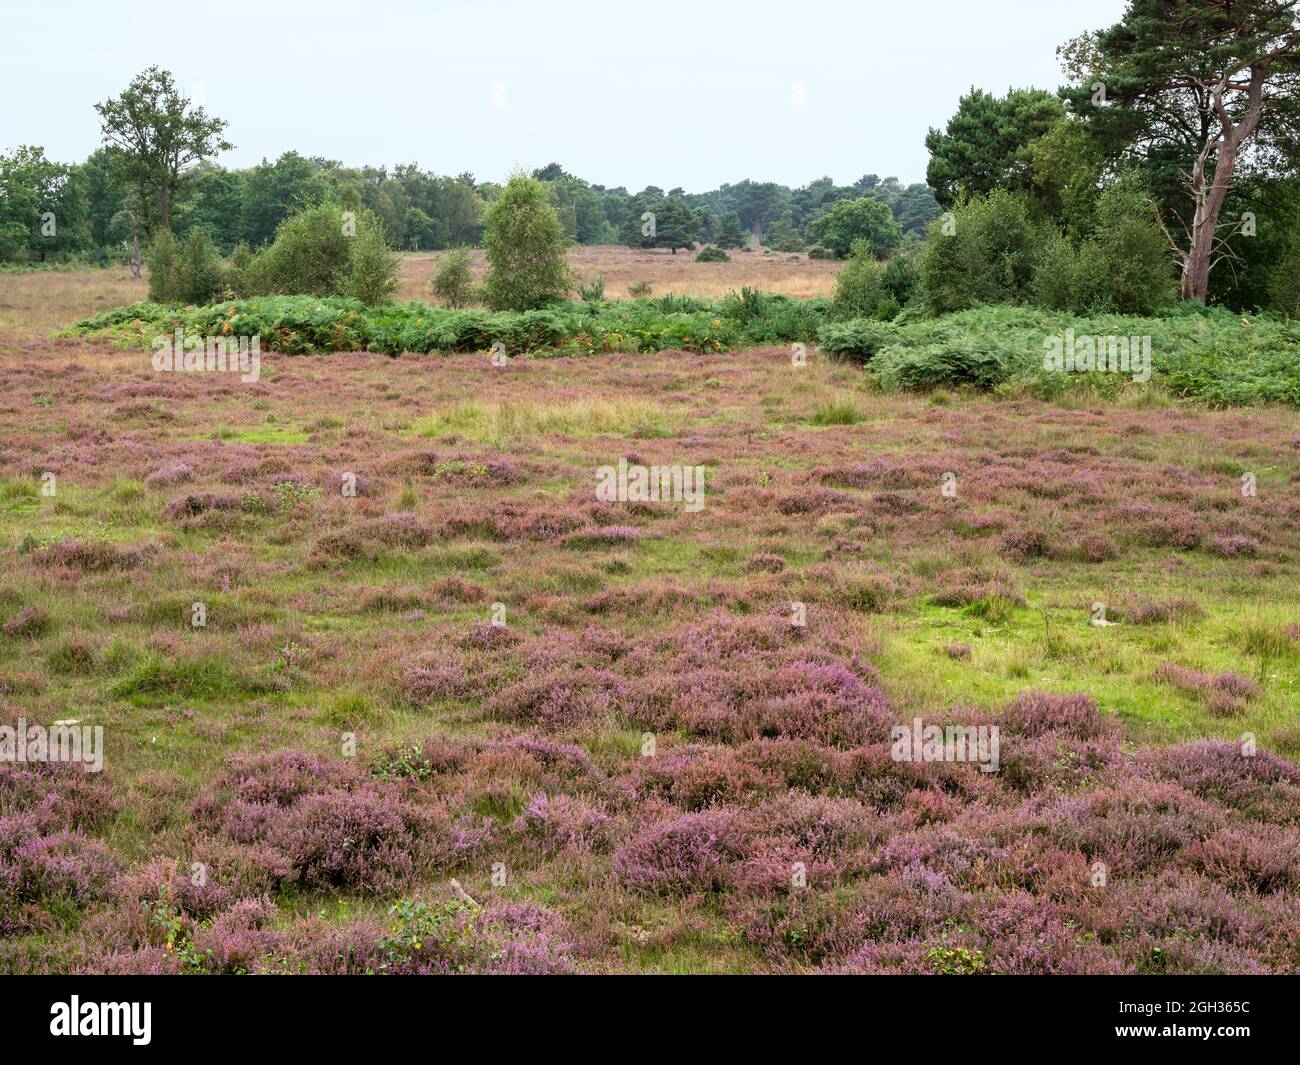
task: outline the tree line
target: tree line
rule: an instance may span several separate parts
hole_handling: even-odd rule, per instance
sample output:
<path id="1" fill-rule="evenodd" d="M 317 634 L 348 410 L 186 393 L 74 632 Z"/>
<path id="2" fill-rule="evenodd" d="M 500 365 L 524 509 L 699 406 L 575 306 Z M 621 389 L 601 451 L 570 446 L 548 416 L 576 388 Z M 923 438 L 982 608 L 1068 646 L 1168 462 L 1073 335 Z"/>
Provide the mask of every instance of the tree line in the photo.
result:
<path id="1" fill-rule="evenodd" d="M 482 243 L 484 210 L 503 192 L 500 183 L 477 180 L 473 174 L 440 175 L 411 164 L 354 167 L 293 151 L 242 170 L 223 167 L 215 158 L 234 146 L 225 138 L 226 123 L 186 98 L 169 72 L 153 66 L 135 78 L 123 93 L 97 105 L 104 144 L 79 165 L 52 161 L 39 146 L 23 146 L 0 158 L 0 260 L 21 261 L 118 258 L 138 239 L 148 244 L 165 230 L 183 241 L 192 229 L 202 228 L 216 247 L 228 255 L 240 242 L 256 248 L 270 243 L 280 223 L 299 211 L 328 202 L 361 205 L 379 221 L 388 245 L 395 250 L 437 250 Z M 868 175 L 845 187 L 826 176 L 800 188 L 748 180 L 696 194 L 650 186 L 636 193 L 591 183 L 552 163 L 536 171 L 567 240 L 581 244 L 628 243 L 643 247 L 688 247 L 697 242 L 736 247 L 752 238 L 781 250 L 796 250 L 815 240 L 814 223 L 841 201 L 868 198 L 885 205 L 902 238 L 918 239 L 939 208 L 928 186 Z M 653 212 L 661 223 L 642 235 L 644 213 Z"/>

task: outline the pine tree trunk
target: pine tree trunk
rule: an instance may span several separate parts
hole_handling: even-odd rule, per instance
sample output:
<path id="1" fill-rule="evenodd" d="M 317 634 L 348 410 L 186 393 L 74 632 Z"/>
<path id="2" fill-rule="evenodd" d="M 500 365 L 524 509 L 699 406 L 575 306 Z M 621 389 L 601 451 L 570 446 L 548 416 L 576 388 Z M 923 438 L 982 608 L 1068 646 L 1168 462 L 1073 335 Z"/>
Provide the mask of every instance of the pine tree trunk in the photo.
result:
<path id="1" fill-rule="evenodd" d="M 1194 191 L 1197 201 L 1193 222 L 1190 247 L 1184 265 L 1181 284 L 1181 294 L 1184 299 L 1205 302 L 1208 294 L 1208 279 L 1213 260 L 1214 242 L 1223 203 L 1235 169 L 1235 152 L 1226 146 L 1218 152 L 1212 182 L 1209 189 L 1205 190 L 1203 169 L 1198 162 L 1198 171 L 1194 173 Z"/>
<path id="2" fill-rule="evenodd" d="M 1269 63 L 1265 61 L 1252 65 L 1247 90 L 1247 108 L 1240 121 L 1235 124 L 1223 101 L 1223 94 L 1230 86 L 1226 76 L 1211 90 L 1210 102 L 1220 122 L 1221 129 L 1203 148 L 1194 165 L 1191 177 L 1191 191 L 1195 202 L 1190 243 L 1183 267 L 1181 288 L 1183 299 L 1205 302 L 1208 292 L 1208 277 L 1213 264 L 1216 234 L 1222 207 L 1233 178 L 1238 151 L 1256 129 L 1263 111 L 1263 88 Z M 1215 158 L 1213 177 L 1207 189 L 1206 182 L 1206 165 L 1211 155 Z"/>

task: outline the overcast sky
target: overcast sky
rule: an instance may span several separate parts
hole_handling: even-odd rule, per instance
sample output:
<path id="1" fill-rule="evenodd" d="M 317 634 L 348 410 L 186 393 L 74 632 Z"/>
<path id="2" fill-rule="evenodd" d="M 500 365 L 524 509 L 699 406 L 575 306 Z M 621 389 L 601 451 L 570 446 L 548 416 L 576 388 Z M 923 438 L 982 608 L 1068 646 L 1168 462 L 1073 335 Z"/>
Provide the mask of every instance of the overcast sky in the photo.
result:
<path id="1" fill-rule="evenodd" d="M 0 151 L 37 143 L 58 161 L 80 161 L 100 143 L 94 103 L 120 92 L 136 73 L 154 63 L 167 69 L 211 112 L 227 120 L 235 148 L 219 161 L 240 168 L 291 149 L 356 165 L 413 162 L 442 174 L 470 171 L 481 180 L 502 180 L 517 166 L 531 169 L 554 161 L 591 182 L 637 190 L 649 184 L 698 192 L 747 177 L 800 185 L 826 174 L 846 184 L 869 172 L 909 181 L 924 180 L 926 128 L 943 125 L 971 84 L 1002 94 L 1010 86 L 1055 89 L 1062 79 L 1054 47 L 1071 37 L 1118 21 L 1123 0 L 929 0 L 769 2 L 765 0 L 653 0 L 643 3 L 499 0 L 406 0 L 188 3 L 93 0 L 0 0 Z"/>

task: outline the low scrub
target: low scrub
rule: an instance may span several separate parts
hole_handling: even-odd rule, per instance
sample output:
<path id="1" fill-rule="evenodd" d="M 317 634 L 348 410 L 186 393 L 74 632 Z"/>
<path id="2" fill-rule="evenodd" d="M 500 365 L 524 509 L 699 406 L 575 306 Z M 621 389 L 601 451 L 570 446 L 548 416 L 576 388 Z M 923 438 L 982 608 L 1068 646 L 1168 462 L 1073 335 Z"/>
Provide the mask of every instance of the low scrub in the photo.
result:
<path id="1" fill-rule="evenodd" d="M 1111 315 L 1083 317 L 1026 308 L 988 306 L 930 319 L 884 323 L 868 317 L 827 324 L 818 333 L 822 351 L 868 365 L 871 373 L 885 389 L 925 389 L 967 385 L 981 389 L 1031 393 L 1047 399 L 1083 387 L 1109 397 L 1146 384 L 1138 356 L 1150 348 L 1150 383 L 1177 396 L 1202 399 L 1219 406 L 1274 402 L 1300 405 L 1300 326 L 1265 316 L 1244 319 L 1222 309 L 1173 308 L 1149 317 Z M 1128 370 L 1075 370 L 1046 368 L 1045 356 L 1063 348 L 1101 350 L 1103 365 L 1114 340 L 1133 352 Z"/>

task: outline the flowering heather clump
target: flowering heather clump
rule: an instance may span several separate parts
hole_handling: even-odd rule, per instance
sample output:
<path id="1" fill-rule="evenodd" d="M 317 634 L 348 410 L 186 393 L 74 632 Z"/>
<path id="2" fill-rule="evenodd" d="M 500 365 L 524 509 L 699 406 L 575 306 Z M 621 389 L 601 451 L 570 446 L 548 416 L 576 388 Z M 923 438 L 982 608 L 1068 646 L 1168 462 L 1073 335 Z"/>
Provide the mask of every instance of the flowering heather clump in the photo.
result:
<path id="1" fill-rule="evenodd" d="M 526 902 L 496 902 L 480 910 L 474 920 L 475 932 L 485 940 L 480 953 L 481 961 L 474 971 L 500 975 L 539 975 L 578 972 L 578 966 L 572 956 L 575 950 L 572 934 L 564 921 L 552 911 Z"/>
<path id="2" fill-rule="evenodd" d="M 564 542 L 571 546 L 591 546 L 634 543 L 642 539 L 645 533 L 637 527 L 625 525 L 605 525 L 594 529 L 577 530 L 566 537 Z"/>
<path id="3" fill-rule="evenodd" d="M 1049 535 L 1042 529 L 1033 527 L 1013 529 L 1004 534 L 1001 544 L 1001 552 L 1013 561 L 1022 562 L 1047 557 L 1051 554 L 1052 544 Z"/>
<path id="4" fill-rule="evenodd" d="M 64 902 L 80 905 L 105 897 L 118 865 L 116 857 L 106 844 L 75 831 L 42 832 L 38 814 L 0 817 L 0 933 L 9 934 L 41 925 L 45 920 L 41 906 Z"/>
<path id="5" fill-rule="evenodd" d="M 194 518 L 214 510 L 233 510 L 239 507 L 239 498 L 233 495 L 208 492 L 199 492 L 185 495 L 169 501 L 164 509 L 164 517 L 170 520 L 181 521 Z"/>
<path id="6" fill-rule="evenodd" d="M 1300 767 L 1263 750 L 1246 754 L 1240 745 L 1219 741 L 1207 740 L 1143 752 L 1139 760 L 1147 772 L 1162 778 L 1178 782 L 1182 787 L 1201 797 L 1237 810 L 1249 817 L 1281 824 L 1300 825 Z"/>
<path id="7" fill-rule="evenodd" d="M 1096 783 L 1107 770 L 1119 763 L 1120 751 L 1117 732 L 1095 739 L 1081 739 L 1069 730 L 1042 732 L 1031 738 L 1026 735 L 1005 739 L 1000 746 L 1001 767 L 999 777 L 1004 784 L 1021 792 L 1035 793 L 1053 790 L 1074 790 Z"/>
<path id="8" fill-rule="evenodd" d="M 1175 785 L 1132 778 L 1121 785 L 1104 786 L 1092 791 L 1061 799 L 1043 810 L 1046 827 L 1060 845 L 1080 849 L 1089 861 L 1102 860 L 1115 876 L 1148 871 L 1168 865 L 1191 846 L 1225 827 L 1224 813 Z"/>
<path id="9" fill-rule="evenodd" d="M 103 954 L 93 957 L 90 962 L 76 970 L 78 974 L 116 976 L 143 976 L 178 975 L 185 971 L 181 960 L 172 952 L 160 947 Z"/>
<path id="10" fill-rule="evenodd" d="M 1114 540 L 1107 533 L 1086 533 L 1079 537 L 1075 545 L 1075 554 L 1084 561 L 1094 563 L 1109 561 L 1119 557 L 1120 551 Z"/>
<path id="11" fill-rule="evenodd" d="M 1243 711 L 1247 703 L 1258 698 L 1260 694 L 1259 684 L 1249 678 L 1231 671 L 1216 675 L 1183 667 L 1171 662 L 1164 662 L 1155 671 L 1156 679 L 1197 695 L 1205 701 L 1212 713 L 1218 716 L 1235 716 Z"/>
<path id="12" fill-rule="evenodd" d="M 45 633 L 51 627 L 51 619 L 49 613 L 39 606 L 27 606 L 4 622 L 0 629 L 4 636 L 16 639 L 33 639 Z"/>
<path id="13" fill-rule="evenodd" d="M 549 854 L 564 850 L 576 853 L 604 852 L 610 847 L 614 822 L 608 815 L 598 808 L 566 795 L 550 796 L 539 794 L 530 798 L 522 813 L 513 826 L 516 831 L 523 833 L 535 841 Z"/>
<path id="14" fill-rule="evenodd" d="M 290 878 L 305 888 L 318 890 L 330 887 L 382 892 L 409 882 L 417 874 L 455 866 L 483 845 L 490 829 L 457 826 L 445 812 L 407 797 L 399 786 L 366 778 L 353 766 L 324 763 L 298 750 L 250 759 L 236 759 L 215 790 L 196 803 L 196 819 L 234 843 L 265 844 L 288 864 Z"/>
<path id="15" fill-rule="evenodd" d="M 491 713 L 503 720 L 541 726 L 548 729 L 563 728 L 598 720 L 612 713 L 623 682 L 621 678 L 611 673 L 588 669 L 584 670 L 560 670 L 521 681 L 506 688 L 491 699 L 487 705 Z"/>
<path id="16" fill-rule="evenodd" d="M 566 511 L 558 509 L 555 505 L 537 506 L 507 501 L 494 508 L 489 518 L 472 517 L 459 520 L 453 517 L 447 519 L 447 532 L 457 536 L 460 530 L 477 531 L 486 519 L 488 533 L 492 538 L 505 541 L 530 541 L 548 543 L 562 541 L 565 537 L 588 524 L 586 517 L 576 510 Z"/>
<path id="17" fill-rule="evenodd" d="M 479 848 L 487 837 L 486 829 L 466 830 L 452 826 L 445 817 L 406 802 L 392 789 L 364 788 L 350 791 L 341 789 L 305 796 L 286 811 L 270 818 L 263 835 L 269 843 L 288 858 L 298 883 L 309 889 L 336 887 L 383 892 L 410 881 L 417 874 L 431 869 L 454 867 Z"/>
<path id="18" fill-rule="evenodd" d="M 1199 545 L 1203 535 L 1194 516 L 1177 513 L 1156 514 L 1139 523 L 1136 530 L 1136 535 L 1140 542 L 1151 547 L 1170 547 L 1182 550 L 1191 550 Z M 1124 527 L 1129 518 L 1119 518 L 1119 527 Z"/>
<path id="19" fill-rule="evenodd" d="M 959 568 L 944 578 L 942 588 L 931 595 L 930 601 L 936 605 L 950 607 L 967 606 L 978 601 L 986 601 L 996 597 L 1016 606 L 1024 607 L 1025 603 L 1024 595 L 1005 577 L 986 570 L 975 568 Z"/>
<path id="20" fill-rule="evenodd" d="M 857 800 L 808 795 L 793 790 L 764 802 L 742 818 L 748 846 L 756 852 L 746 868 L 745 879 L 750 888 L 789 889 L 797 872 L 803 883 L 822 889 L 852 873 L 862 873 L 871 867 L 873 849 L 884 836 L 879 820 Z"/>
<path id="21" fill-rule="evenodd" d="M 744 856 L 744 846 L 741 832 L 730 812 L 710 812 L 684 814 L 670 821 L 656 823 L 640 831 L 615 851 L 611 863 L 615 875 L 631 890 L 644 894 L 681 895 L 721 891 L 737 873 L 737 866 Z"/>
<path id="22" fill-rule="evenodd" d="M 1193 846 L 1187 854 L 1190 862 L 1209 877 L 1235 890 L 1250 891 L 1265 895 L 1284 892 L 1293 894 L 1300 889 L 1300 831 L 1284 828 L 1253 826 L 1249 828 L 1227 828 Z"/>
<path id="23" fill-rule="evenodd" d="M 261 959 L 255 971 L 261 973 L 295 973 L 321 975 L 362 975 L 380 973 L 386 959 L 380 945 L 386 933 L 383 925 L 373 918 L 359 917 L 341 924 L 330 923 L 321 918 L 300 919 L 286 930 L 274 956 Z"/>
<path id="24" fill-rule="evenodd" d="M 471 688 L 469 674 L 462 666 L 455 664 L 408 668 L 403 674 L 401 688 L 403 700 L 411 706 L 425 706 L 438 700 L 466 698 Z"/>
<path id="25" fill-rule="evenodd" d="M 277 952 L 285 937 L 273 927 L 280 911 L 268 898 L 245 898 L 217 917 L 210 924 L 196 929 L 193 936 L 193 949 L 203 960 L 204 971 L 216 973 L 247 973 L 253 971 L 261 958 Z"/>
<path id="26" fill-rule="evenodd" d="M 474 650 L 492 651 L 507 648 L 520 643 L 522 639 L 520 635 L 505 625 L 495 625 L 490 622 L 475 622 L 459 641 L 463 648 Z"/>
<path id="27" fill-rule="evenodd" d="M 69 539 L 56 541 L 31 553 L 32 560 L 44 567 L 65 569 L 73 571 L 100 572 L 136 569 L 152 558 L 154 553 L 150 546 L 122 547 L 101 540 L 91 539 Z"/>
<path id="28" fill-rule="evenodd" d="M 641 759 L 636 772 L 627 782 L 638 798 L 660 797 L 683 809 L 691 811 L 737 803 L 759 796 L 776 793 L 783 785 L 778 774 L 745 762 L 736 748 L 689 745 L 659 750 L 654 757 Z"/>
<path id="29" fill-rule="evenodd" d="M 425 546 L 433 540 L 433 534 L 430 528 L 411 514 L 402 512 L 388 514 L 363 526 L 362 535 L 371 537 L 380 544 L 390 547 L 415 548 Z"/>
<path id="30" fill-rule="evenodd" d="M 844 492 L 821 488 L 817 488 L 779 497 L 776 502 L 776 508 L 782 514 L 790 516 L 803 515 L 819 515 L 834 511 L 856 511 L 860 505 L 860 501 L 854 496 Z"/>
<path id="31" fill-rule="evenodd" d="M 10 762 L 0 762 L 0 816 L 30 814 L 41 831 L 50 832 L 63 829 L 99 830 L 112 820 L 120 806 L 102 776 L 83 772 L 80 768 L 52 763 L 29 763 L 21 766 Z"/>
<path id="32" fill-rule="evenodd" d="M 239 900 L 258 897 L 275 892 L 292 873 L 287 857 L 267 846 L 234 844 L 201 836 L 186 861 L 160 858 L 134 867 L 117 878 L 111 889 L 116 901 L 130 905 L 148 904 L 166 897 L 188 918 L 204 920 L 228 908 Z M 197 868 L 203 872 L 201 876 L 194 875 Z"/>
<path id="33" fill-rule="evenodd" d="M 524 735 L 495 745 L 496 749 L 519 753 L 554 775 L 557 781 L 568 782 L 590 779 L 600 779 L 603 774 L 584 749 L 575 745 L 560 743 L 544 738 Z"/>
<path id="34" fill-rule="evenodd" d="M 194 474 L 192 467 L 184 462 L 175 462 L 159 468 L 148 474 L 144 479 L 144 484 L 150 488 L 160 488 L 174 486 L 192 481 Z"/>
<path id="35" fill-rule="evenodd" d="M 1025 692 L 1000 712 L 999 719 L 1010 731 L 1031 737 L 1037 737 L 1051 731 L 1061 731 L 1083 740 L 1096 740 L 1114 734 L 1116 727 L 1113 720 L 1103 715 L 1092 698 L 1082 693 L 1072 695 L 1032 691 Z"/>
<path id="36" fill-rule="evenodd" d="M 1212 537 L 1206 545 L 1206 550 L 1213 554 L 1226 558 L 1241 557 L 1254 557 L 1260 553 L 1260 544 L 1253 538 L 1246 536 L 1234 534 L 1226 534 Z"/>

